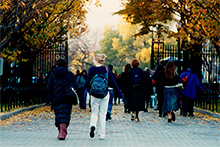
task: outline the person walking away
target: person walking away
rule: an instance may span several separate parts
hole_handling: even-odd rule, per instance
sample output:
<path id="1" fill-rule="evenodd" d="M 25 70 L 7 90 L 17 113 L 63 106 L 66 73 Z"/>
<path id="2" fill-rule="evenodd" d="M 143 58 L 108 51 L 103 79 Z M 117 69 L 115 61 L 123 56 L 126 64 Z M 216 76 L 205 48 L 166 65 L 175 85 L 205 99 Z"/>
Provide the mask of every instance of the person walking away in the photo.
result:
<path id="1" fill-rule="evenodd" d="M 164 85 L 165 75 L 164 70 L 165 70 L 163 65 L 161 64 L 159 64 L 156 68 L 156 69 L 152 76 L 152 86 L 153 84 L 156 88 L 156 92 L 158 100 L 159 118 L 160 116 L 161 118 L 163 113 L 164 118 L 166 114 L 164 113 L 163 112 L 164 96 Z"/>
<path id="2" fill-rule="evenodd" d="M 78 105 L 80 105 L 80 109 L 86 109 L 86 101 L 87 93 L 87 89 L 83 90 L 85 89 L 83 87 L 86 81 L 87 75 L 87 71 L 85 70 L 83 70 L 78 77 L 76 81 L 78 89 L 79 99 L 80 104 Z"/>
<path id="3" fill-rule="evenodd" d="M 183 116 L 186 116 L 188 112 L 189 114 L 189 116 L 194 116 L 193 112 L 194 102 L 197 96 L 197 91 L 196 87 L 199 87 L 205 94 L 206 92 L 204 88 L 203 88 L 199 79 L 198 74 L 196 74 L 196 70 L 198 65 L 195 64 L 195 62 L 191 62 L 190 67 L 190 68 L 183 72 L 180 76 L 184 83 L 184 89 L 181 90 L 182 102 Z"/>
<path id="4" fill-rule="evenodd" d="M 132 113 L 131 114 L 131 120 L 133 121 L 135 120 L 136 122 L 140 121 L 139 118 L 139 111 L 143 111 L 144 109 L 144 90 L 146 81 L 145 78 L 143 70 L 140 67 L 139 69 L 140 62 L 136 59 L 135 58 L 132 62 L 133 69 L 132 67 L 128 72 L 128 85 L 127 83 L 129 90 L 130 104 L 129 109 L 130 109 Z"/>
<path id="5" fill-rule="evenodd" d="M 119 79 L 116 69 L 113 74 L 114 80 L 115 80 L 117 85 L 119 85 Z M 115 96 L 114 97 L 114 104 L 116 105 L 117 104 L 117 100 L 118 100 L 118 104 L 120 104 L 120 98 L 119 98 Z M 113 72 L 113 69 L 112 70 Z"/>
<path id="6" fill-rule="evenodd" d="M 114 96 L 114 92 L 113 85 L 109 83 L 108 92 L 109 90 L 109 99 L 107 112 L 106 117 L 106 121 L 111 120 L 112 119 L 111 114 L 113 103 Z M 113 65 L 109 64 L 108 67 L 112 72 L 113 70 Z M 113 76 L 114 78 L 114 73 Z"/>
<path id="7" fill-rule="evenodd" d="M 76 80 L 80 74 L 80 71 L 78 69 L 76 72 L 75 78 L 76 76 Z"/>
<path id="8" fill-rule="evenodd" d="M 99 139 L 103 139 L 105 138 L 106 130 L 106 115 L 108 106 L 109 98 L 108 86 L 112 84 L 115 93 L 114 94 L 119 97 L 122 98 L 124 97 L 120 90 L 119 89 L 113 77 L 113 75 L 111 71 L 108 67 L 104 66 L 103 66 L 106 56 L 105 54 L 95 54 L 93 61 L 95 66 L 92 66 L 89 70 L 88 74 L 84 88 L 87 88 L 91 96 L 91 109 L 90 130 L 90 134 L 89 134 L 91 138 L 94 138 L 95 134 L 95 130 L 98 128 L 98 135 Z M 96 126 L 99 120 L 99 127 Z"/>
<path id="9" fill-rule="evenodd" d="M 75 77 L 73 73 L 67 70 L 66 63 L 63 59 L 59 59 L 57 62 L 57 66 L 50 75 L 48 80 L 47 87 L 48 91 L 50 91 L 55 114 L 55 125 L 58 129 L 59 133 L 57 138 L 60 140 L 65 140 L 67 133 L 67 129 L 69 125 L 71 117 L 72 104 L 72 100 L 71 98 L 66 96 L 65 87 L 67 85 L 72 86 L 70 87 L 76 88 L 76 81 Z"/>
<path id="10" fill-rule="evenodd" d="M 123 103 L 124 101 L 124 112 L 126 113 L 130 113 L 129 105 L 130 103 L 129 94 L 128 96 L 129 91 L 127 86 L 128 85 L 124 84 L 128 82 L 126 81 L 127 79 L 129 69 L 131 69 L 131 64 L 126 64 L 124 68 L 124 72 L 122 72 L 120 80 L 121 86 L 120 88 L 125 97 L 124 98 Z"/>
<path id="11" fill-rule="evenodd" d="M 181 83 L 181 81 L 179 77 L 176 73 L 176 69 L 175 65 L 173 61 L 169 61 L 166 65 L 165 72 L 165 77 L 164 100 L 164 112 L 167 113 L 168 121 L 168 123 L 174 122 L 176 118 L 175 117 L 175 111 L 177 110 L 178 106 L 179 87 L 179 83 Z"/>
<path id="12" fill-rule="evenodd" d="M 145 76 L 146 82 L 145 86 L 146 84 L 146 87 L 144 91 L 144 99 L 146 107 L 145 105 L 144 110 L 144 112 L 148 112 L 148 108 L 151 96 L 152 94 L 153 96 L 154 91 L 153 93 L 153 88 L 151 79 L 149 70 L 147 69 L 149 68 L 145 68 L 144 74 Z"/>

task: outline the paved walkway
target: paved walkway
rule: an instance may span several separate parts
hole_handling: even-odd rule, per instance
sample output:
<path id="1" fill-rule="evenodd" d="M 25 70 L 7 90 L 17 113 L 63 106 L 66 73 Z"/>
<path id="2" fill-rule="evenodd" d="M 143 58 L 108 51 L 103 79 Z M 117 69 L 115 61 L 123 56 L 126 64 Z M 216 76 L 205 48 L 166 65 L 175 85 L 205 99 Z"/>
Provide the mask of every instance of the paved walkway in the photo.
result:
<path id="1" fill-rule="evenodd" d="M 140 122 L 132 122 L 130 119 L 130 115 L 123 113 L 123 105 L 114 105 L 113 110 L 112 121 L 108 121 L 106 130 L 107 132 L 105 140 L 99 140 L 98 138 L 90 139 L 89 134 L 89 124 L 90 114 L 89 110 L 79 110 L 77 106 L 73 106 L 73 109 L 71 123 L 68 129 L 68 135 L 65 141 L 60 141 L 56 139 L 58 132 L 54 125 L 54 116 L 53 112 L 50 112 L 50 108 L 46 106 L 28 112 L 24 112 L 1 123 L 7 123 L 12 125 L 0 126 L 0 146 L 5 147 L 21 146 L 24 147 L 52 147 L 56 146 L 91 147 L 163 147 L 211 147 L 220 147 L 220 122 L 215 120 L 210 120 L 207 118 L 202 118 L 197 115 L 193 117 L 181 117 L 177 111 L 177 119 L 173 124 L 167 123 L 167 118 L 159 118 L 156 110 L 150 109 L 149 113 L 143 112 L 140 113 Z"/>

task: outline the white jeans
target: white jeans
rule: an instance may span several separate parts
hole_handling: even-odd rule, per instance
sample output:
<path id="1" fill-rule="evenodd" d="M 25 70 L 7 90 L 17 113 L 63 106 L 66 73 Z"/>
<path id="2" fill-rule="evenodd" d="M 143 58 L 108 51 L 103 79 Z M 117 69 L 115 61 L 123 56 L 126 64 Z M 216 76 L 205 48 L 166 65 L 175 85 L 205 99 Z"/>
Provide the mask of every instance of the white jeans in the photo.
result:
<path id="1" fill-rule="evenodd" d="M 90 127 L 94 126 L 98 129 L 98 135 L 104 137 L 105 137 L 106 127 L 106 117 L 108 105 L 109 99 L 109 92 L 103 99 L 97 98 L 93 96 L 91 96 L 91 112 Z M 99 119 L 99 127 L 97 128 L 97 127 L 98 117 Z"/>

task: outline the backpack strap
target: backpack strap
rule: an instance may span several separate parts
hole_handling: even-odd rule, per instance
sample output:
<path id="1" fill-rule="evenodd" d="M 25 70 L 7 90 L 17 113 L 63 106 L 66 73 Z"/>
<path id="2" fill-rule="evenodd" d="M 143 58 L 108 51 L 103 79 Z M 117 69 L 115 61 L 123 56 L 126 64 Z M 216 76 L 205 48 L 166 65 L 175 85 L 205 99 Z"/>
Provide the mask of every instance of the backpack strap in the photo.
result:
<path id="1" fill-rule="evenodd" d="M 104 74 L 106 79 L 108 79 L 109 72 L 109 68 L 105 66 L 106 72 L 102 74 Z M 90 86 L 93 81 L 99 74 L 98 73 L 96 74 L 95 75 L 90 81 Z"/>

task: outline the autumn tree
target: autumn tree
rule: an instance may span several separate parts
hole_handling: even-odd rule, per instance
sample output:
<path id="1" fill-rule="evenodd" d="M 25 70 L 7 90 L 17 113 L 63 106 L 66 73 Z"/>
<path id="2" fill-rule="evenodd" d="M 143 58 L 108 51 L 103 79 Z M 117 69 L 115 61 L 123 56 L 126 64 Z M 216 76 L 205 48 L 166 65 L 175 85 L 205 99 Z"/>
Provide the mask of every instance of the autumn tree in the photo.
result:
<path id="1" fill-rule="evenodd" d="M 41 54 L 47 54 L 42 50 L 47 49 L 55 49 L 57 42 L 65 41 L 67 34 L 71 37 L 77 36 L 86 30 L 85 17 L 86 12 L 85 5 L 87 0 L 40 0 L 36 1 L 24 0 L 4 0 L 0 2 L 0 31 L 1 33 L 0 38 L 1 42 L 0 46 L 1 52 L 1 56 L 4 60 L 4 72 L 3 83 L 6 83 L 9 75 L 10 70 L 10 66 L 9 66 L 12 62 L 19 63 L 19 67 L 22 68 L 20 75 L 21 75 L 21 83 L 25 85 L 31 83 L 31 79 L 33 74 L 33 65 L 36 59 L 37 55 Z"/>
<path id="2" fill-rule="evenodd" d="M 134 35 L 138 30 L 138 26 L 134 25 L 130 25 L 129 23 L 122 22 L 116 27 L 118 28 L 114 28 L 110 26 L 106 26 L 104 34 L 104 38 L 100 41 L 100 48 L 99 52 L 105 53 L 107 55 L 106 64 L 111 64 L 115 67 L 113 68 L 119 72 L 122 72 L 125 65 L 125 64 L 130 63 L 134 58 L 138 58 L 140 60 L 142 68 L 148 65 L 148 63 L 150 59 L 150 45 L 148 42 L 149 36 L 147 35 L 138 37 L 134 37 Z M 141 52 L 144 52 L 145 50 L 146 54 L 142 54 Z"/>
<path id="3" fill-rule="evenodd" d="M 182 7 L 182 10 L 178 12 L 181 13 L 183 18 L 182 19 L 180 23 L 183 23 L 182 28 L 181 26 L 180 32 L 184 38 L 185 35 L 186 37 L 185 38 L 190 38 L 190 40 L 188 39 L 188 42 L 193 45 L 196 44 L 202 44 L 202 43 L 207 41 L 208 40 L 212 42 L 210 43 L 214 46 L 213 51 L 219 55 L 220 40 L 219 25 L 220 24 L 219 19 L 219 13 L 220 3 L 219 1 L 209 0 L 185 0 L 187 1 L 182 1 L 181 5 L 177 7 Z"/>
<path id="4" fill-rule="evenodd" d="M 165 5 L 163 1 L 157 0 L 128 0 L 123 3 L 124 9 L 121 10 L 115 13 L 116 14 L 122 15 L 124 19 L 128 22 L 132 24 L 137 24 L 141 26 L 137 34 L 135 35 L 142 35 L 147 34 L 151 31 L 150 27 L 157 27 L 155 26 L 159 23 L 166 23 L 171 20 L 173 19 L 172 12 L 172 7 L 168 6 L 170 5 Z"/>
<path id="5" fill-rule="evenodd" d="M 53 45 L 68 33 L 70 37 L 76 36 L 80 34 L 85 31 L 86 27 L 85 20 L 85 13 L 86 15 L 85 4 L 86 0 L 67 0 L 54 0 L 56 1 L 44 0 L 35 1 L 23 0 L 18 1 L 12 0 L 2 0 L 0 10 L 1 38 L 1 42 L 0 46 L 1 50 L 1 55 L 5 60 L 12 61 L 26 59 L 30 59 L 38 53 L 44 48 L 48 47 L 53 49 Z M 29 55 L 33 55 L 32 57 Z"/>
<path id="6" fill-rule="evenodd" d="M 123 62 L 121 58 L 119 59 L 118 55 L 117 57 L 118 51 L 118 50 L 113 48 L 113 42 L 114 38 L 116 42 L 116 38 L 117 39 L 121 40 L 122 38 L 117 30 L 115 29 L 111 26 L 105 26 L 103 35 L 104 35 L 103 39 L 102 40 L 101 39 L 99 43 L 100 45 L 100 49 L 96 52 L 100 52 L 106 54 L 107 56 L 105 63 L 106 65 L 111 64 L 115 67 L 118 67 Z"/>
<path id="7" fill-rule="evenodd" d="M 69 67 L 74 67 L 74 69 L 75 69 L 84 70 L 82 69 L 88 70 L 89 68 L 92 64 L 92 56 L 93 52 L 97 50 L 98 47 L 97 46 L 98 33 L 97 32 L 93 32 L 89 30 L 88 30 L 83 33 L 82 34 L 71 39 L 69 39 L 69 58 L 68 56 L 69 62 Z"/>
<path id="8" fill-rule="evenodd" d="M 175 21 L 180 24 L 178 33 L 172 33 L 176 37 L 180 37 L 181 39 L 182 47 L 186 49 L 192 48 L 194 44 L 200 44 L 206 40 L 210 40 L 213 46 L 216 53 L 219 54 L 219 48 L 220 44 L 219 37 L 220 39 L 219 26 L 219 1 L 211 0 L 169 0 L 171 1 L 165 0 L 125 0 L 123 9 L 115 13 L 123 16 L 129 23 L 134 24 L 139 24 L 141 27 L 139 31 L 136 35 L 141 35 L 149 33 L 151 31 L 150 27 L 154 27 L 158 24 L 165 26 L 168 22 Z M 168 32 L 167 31 L 164 26 L 164 32 Z"/>

